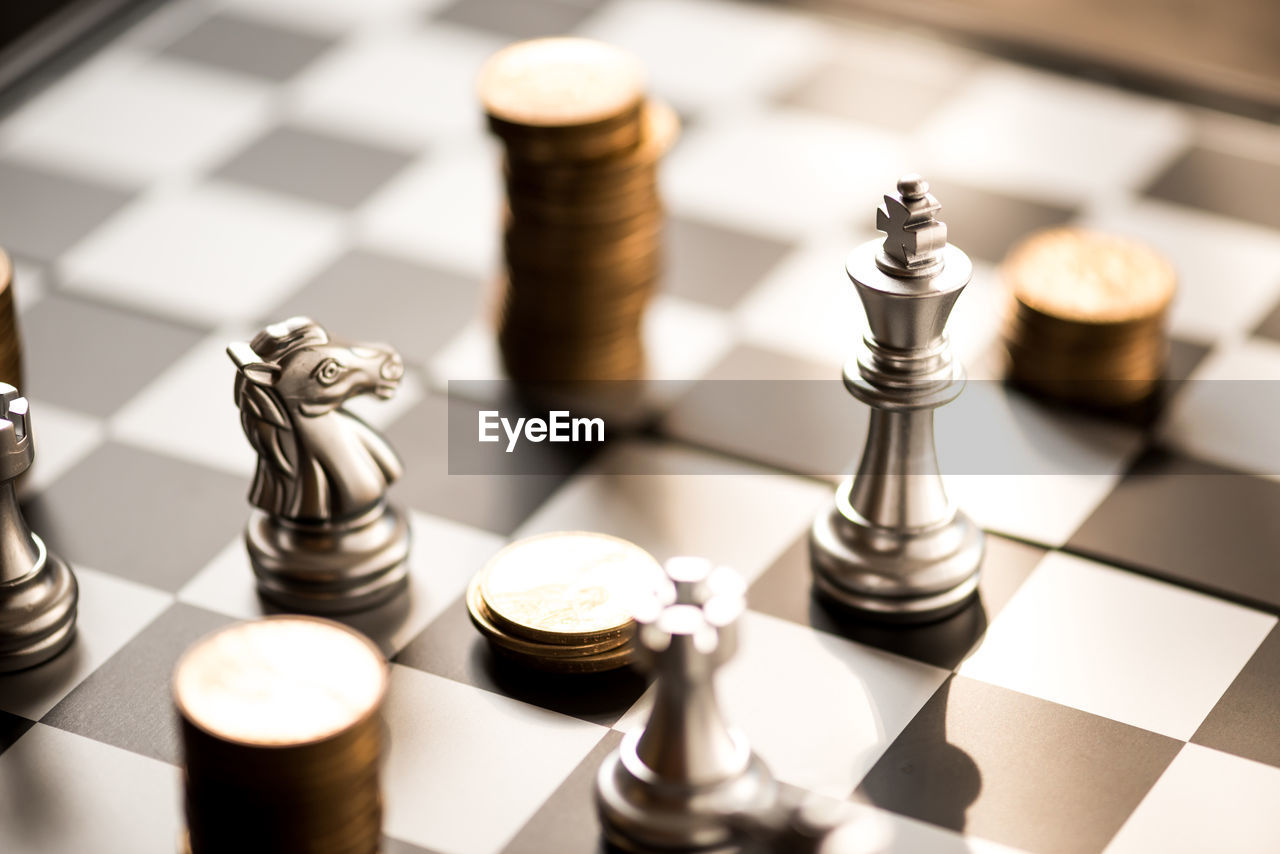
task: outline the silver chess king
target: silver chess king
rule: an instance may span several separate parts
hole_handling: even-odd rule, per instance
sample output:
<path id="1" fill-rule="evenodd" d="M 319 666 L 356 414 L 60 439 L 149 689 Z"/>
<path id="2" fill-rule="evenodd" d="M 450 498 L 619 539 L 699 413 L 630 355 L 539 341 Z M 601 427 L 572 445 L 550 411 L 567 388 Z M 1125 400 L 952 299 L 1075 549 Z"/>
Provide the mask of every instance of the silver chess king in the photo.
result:
<path id="1" fill-rule="evenodd" d="M 886 236 L 860 245 L 850 256 L 846 266 L 865 310 L 870 330 L 861 353 L 844 367 L 843 382 L 850 393 L 871 408 L 867 439 L 856 474 L 838 488 L 833 504 L 815 520 L 810 533 L 810 557 L 818 592 L 857 612 L 887 620 L 922 621 L 939 618 L 963 607 L 975 593 L 985 543 L 982 531 L 946 497 L 934 445 L 933 410 L 957 398 L 964 385 L 964 368 L 953 359 L 945 326 L 957 298 L 972 277 L 972 263 L 964 252 L 947 242 L 947 226 L 935 217 L 941 207 L 920 175 L 906 175 L 877 212 L 876 225 Z"/>

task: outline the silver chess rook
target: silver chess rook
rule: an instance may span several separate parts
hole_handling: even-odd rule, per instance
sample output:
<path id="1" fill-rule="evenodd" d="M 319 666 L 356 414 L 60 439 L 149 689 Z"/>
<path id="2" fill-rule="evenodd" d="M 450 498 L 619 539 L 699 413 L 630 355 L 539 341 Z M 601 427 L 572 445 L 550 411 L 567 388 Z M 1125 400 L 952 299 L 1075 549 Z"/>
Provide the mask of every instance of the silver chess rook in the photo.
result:
<path id="1" fill-rule="evenodd" d="M 933 429 L 933 410 L 958 396 L 964 385 L 964 368 L 953 359 L 945 327 L 954 303 L 972 277 L 972 264 L 966 253 L 947 243 L 947 226 L 935 217 L 941 207 L 920 175 L 904 176 L 877 212 L 876 226 L 886 236 L 860 245 L 850 256 L 846 268 L 865 309 L 870 330 L 861 353 L 844 367 L 843 381 L 850 393 L 871 408 L 866 444 L 856 474 L 837 489 L 833 505 L 815 520 L 810 535 L 811 562 L 818 591 L 852 610 L 887 620 L 926 621 L 961 609 L 975 592 L 985 543 L 981 530 L 947 498 L 937 462 Z"/>
<path id="2" fill-rule="evenodd" d="M 668 582 L 637 616 L 637 661 L 655 676 L 652 705 L 645 727 L 631 731 L 602 764 L 596 780 L 597 803 L 608 842 L 630 852 L 736 850 L 735 818 L 771 810 L 777 799 L 777 786 L 763 762 L 754 754 L 743 733 L 727 724 L 716 700 L 714 674 L 736 651 L 737 624 L 745 609 L 745 584 L 735 572 L 698 558 L 672 558 L 665 566 Z"/>
<path id="3" fill-rule="evenodd" d="M 399 354 L 387 346 L 333 341 L 324 328 L 304 316 L 268 326 L 250 341 L 232 343 L 227 351 L 237 368 L 235 395 L 244 431 L 259 457 L 250 496 L 255 508 L 246 529 L 246 544 L 261 596 L 286 609 L 314 613 L 343 613 L 374 607 L 406 589 L 410 533 L 405 515 L 387 500 L 387 487 L 403 473 L 400 459 L 379 433 L 342 406 L 348 399 L 369 393 L 385 399 L 393 396 L 405 371 Z"/>
<path id="4" fill-rule="evenodd" d="M 77 613 L 78 587 L 75 577 L 66 563 L 47 549 L 42 540 L 30 530 L 19 507 L 14 484 L 16 478 L 29 468 L 34 458 L 34 446 L 30 425 L 28 401 L 11 385 L 0 383 L 0 673 L 28 668 L 48 660 L 66 648 L 73 638 Z"/>

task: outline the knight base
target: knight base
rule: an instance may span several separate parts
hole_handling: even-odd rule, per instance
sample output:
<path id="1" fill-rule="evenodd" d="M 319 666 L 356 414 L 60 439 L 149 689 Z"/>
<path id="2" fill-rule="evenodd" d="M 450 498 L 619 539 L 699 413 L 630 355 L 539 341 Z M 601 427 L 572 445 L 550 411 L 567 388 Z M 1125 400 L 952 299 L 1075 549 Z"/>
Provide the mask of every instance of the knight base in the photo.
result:
<path id="1" fill-rule="evenodd" d="M 406 518 L 399 510 L 384 501 L 360 517 L 340 523 L 304 523 L 274 517 L 258 509 L 252 513 L 246 531 L 246 545 L 261 597 L 286 610 L 317 614 L 342 614 L 368 609 L 389 601 L 407 589 L 411 534 Z"/>
<path id="2" fill-rule="evenodd" d="M 32 535 L 39 552 L 34 568 L 26 575 L 0 585 L 0 672 L 10 672 L 35 666 L 55 656 L 68 646 L 74 637 L 78 600 L 78 586 L 73 574 L 65 562 L 47 550 L 40 539 Z"/>
<path id="3" fill-rule="evenodd" d="M 965 607 L 977 592 L 978 577 L 985 546 L 983 531 L 965 514 L 958 511 L 948 520 L 929 528 L 901 530 L 880 528 L 860 517 L 849 503 L 850 482 L 845 481 L 828 512 L 817 516 L 810 531 L 810 558 L 817 591 L 840 606 L 872 619 L 887 622 L 925 622 L 944 618 Z"/>
<path id="4" fill-rule="evenodd" d="M 736 815 L 756 813 L 771 808 L 778 800 L 778 786 L 764 763 L 754 753 L 742 774 L 720 782 L 706 785 L 677 784 L 659 779 L 636 755 L 636 745 L 640 732 L 635 730 L 602 764 L 597 775 L 597 800 L 606 839 L 614 848 L 639 854 L 657 851 L 727 854 L 741 850 L 733 829 L 732 818 Z"/>

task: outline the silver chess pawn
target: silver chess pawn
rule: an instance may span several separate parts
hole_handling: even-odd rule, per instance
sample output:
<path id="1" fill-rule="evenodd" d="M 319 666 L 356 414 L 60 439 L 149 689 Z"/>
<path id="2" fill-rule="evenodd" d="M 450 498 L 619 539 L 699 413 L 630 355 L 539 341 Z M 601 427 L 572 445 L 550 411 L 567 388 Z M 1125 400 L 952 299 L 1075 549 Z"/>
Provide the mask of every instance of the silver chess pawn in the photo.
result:
<path id="1" fill-rule="evenodd" d="M 727 724 L 720 711 L 713 682 L 714 673 L 735 654 L 737 622 L 745 610 L 745 586 L 736 572 L 698 558 L 676 558 L 666 562 L 667 581 L 637 617 L 638 662 L 655 675 L 653 704 L 644 728 L 631 731 L 600 767 L 596 783 L 597 804 L 608 842 L 629 851 L 715 851 L 736 849 L 734 817 L 772 809 L 778 789 L 769 771 L 751 749 L 743 733 Z"/>
<path id="2" fill-rule="evenodd" d="M 405 515 L 386 500 L 387 487 L 403 473 L 400 459 L 379 433 L 342 406 L 348 399 L 366 394 L 392 398 L 405 370 L 399 354 L 384 345 L 345 343 L 331 339 L 326 330 L 308 318 L 296 317 L 266 327 L 249 342 L 233 342 L 227 351 L 237 368 L 235 395 L 244 431 L 259 457 L 249 499 L 255 506 L 246 530 L 246 544 L 261 596 L 286 609 L 316 613 L 339 613 L 365 609 L 387 601 L 406 588 L 410 533 Z"/>
<path id="3" fill-rule="evenodd" d="M 15 479 L 29 468 L 34 458 L 34 446 L 30 426 L 28 401 L 12 386 L 0 382 L 0 671 L 9 672 L 40 664 L 61 652 L 73 640 L 78 604 L 78 587 L 75 577 L 66 563 L 47 549 L 42 540 L 29 529 L 19 506 L 14 485 Z"/>
<path id="4" fill-rule="evenodd" d="M 886 234 L 853 250 L 846 267 L 865 309 L 870 329 L 862 354 L 844 367 L 843 382 L 854 397 L 872 407 L 866 443 L 856 474 L 838 488 L 833 505 L 815 520 L 810 535 L 811 561 L 817 590 L 846 607 L 881 619 L 915 621 L 938 618 L 963 607 L 975 593 L 985 543 L 981 530 L 947 498 L 937 463 L 933 430 L 933 410 L 957 397 L 964 385 L 963 366 L 953 360 L 945 326 L 955 301 L 972 277 L 972 263 L 963 251 L 947 243 L 947 227 L 935 217 L 941 207 L 920 175 L 907 175 L 898 182 L 898 194 L 885 196 L 885 205 L 877 211 L 877 228 Z"/>

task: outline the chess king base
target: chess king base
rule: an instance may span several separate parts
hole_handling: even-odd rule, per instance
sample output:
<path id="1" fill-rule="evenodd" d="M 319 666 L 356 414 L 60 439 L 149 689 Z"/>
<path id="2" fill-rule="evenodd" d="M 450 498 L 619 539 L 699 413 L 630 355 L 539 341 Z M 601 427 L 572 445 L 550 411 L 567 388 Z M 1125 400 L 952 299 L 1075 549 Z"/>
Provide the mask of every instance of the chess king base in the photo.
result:
<path id="1" fill-rule="evenodd" d="M 612 846 L 627 851 L 640 852 L 663 851 L 729 852 L 738 850 L 730 818 L 736 814 L 753 813 L 770 808 L 777 801 L 777 786 L 766 765 L 751 753 L 744 772 L 716 784 L 692 786 L 660 781 L 638 756 L 636 747 L 641 732 L 637 730 L 627 736 L 616 751 L 603 762 L 597 776 L 597 800 L 606 838 Z M 749 747 L 743 742 L 739 747 L 749 753 Z"/>
<path id="2" fill-rule="evenodd" d="M 41 540 L 33 534 L 32 539 L 37 549 L 34 566 L 26 575 L 0 584 L 0 672 L 16 671 L 37 665 L 55 656 L 68 646 L 74 637 L 78 598 L 78 585 L 68 566 L 59 558 L 48 551 Z"/>
<path id="3" fill-rule="evenodd" d="M 959 510 L 950 521 L 922 530 L 904 532 L 877 526 L 860 516 L 850 503 L 851 480 L 839 488 L 831 511 L 816 518 L 810 533 L 810 551 L 816 590 L 839 605 L 885 621 L 918 622 L 944 618 L 964 607 L 976 593 L 984 542 L 982 531 Z"/>
<path id="4" fill-rule="evenodd" d="M 305 523 L 286 520 L 255 509 L 246 528 L 246 543 L 261 597 L 288 610 L 322 614 L 338 614 L 371 608 L 391 599 L 406 589 L 408 580 L 407 563 L 411 539 L 407 518 L 393 506 L 383 501 L 361 516 L 339 523 Z"/>

